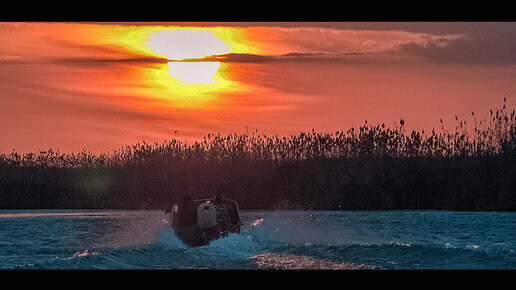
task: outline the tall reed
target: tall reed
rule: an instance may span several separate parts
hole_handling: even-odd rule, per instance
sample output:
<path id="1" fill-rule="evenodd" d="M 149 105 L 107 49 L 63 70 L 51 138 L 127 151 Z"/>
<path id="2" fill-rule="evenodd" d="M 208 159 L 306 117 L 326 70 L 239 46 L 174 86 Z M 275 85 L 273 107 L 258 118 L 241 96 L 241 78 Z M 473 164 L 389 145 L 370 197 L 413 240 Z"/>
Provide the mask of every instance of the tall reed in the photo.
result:
<path id="1" fill-rule="evenodd" d="M 59 193 L 60 206 L 66 207 L 68 202 L 74 206 L 119 207 L 121 203 L 128 207 L 138 207 L 151 204 L 155 207 L 161 207 L 184 192 L 209 191 L 210 185 L 228 188 L 238 188 L 241 192 L 237 195 L 250 203 L 254 202 L 262 207 L 271 207 L 275 204 L 300 200 L 296 192 L 305 191 L 303 207 L 324 195 L 333 196 L 326 205 L 341 203 L 335 196 L 342 195 L 343 186 L 348 190 L 352 179 L 357 175 L 342 168 L 336 173 L 326 173 L 344 164 L 347 168 L 366 169 L 369 163 L 384 164 L 402 161 L 418 170 L 433 161 L 434 170 L 430 173 L 436 175 L 439 160 L 469 159 L 490 160 L 498 156 L 514 156 L 516 145 L 516 126 L 515 111 L 508 112 L 505 97 L 503 106 L 480 120 L 471 112 L 472 121 L 461 120 L 455 115 L 455 123 L 449 126 L 440 120 L 441 127 L 430 132 L 412 130 L 408 131 L 405 127 L 406 120 L 402 119 L 391 128 L 384 124 L 370 125 L 366 122 L 357 128 L 352 127 L 345 131 L 323 132 L 310 131 L 283 137 L 261 133 L 257 130 L 240 134 L 207 134 L 201 142 L 190 143 L 176 139 L 150 143 L 144 141 L 106 153 L 96 154 L 83 150 L 75 154 L 64 154 L 51 149 L 37 153 L 20 154 L 14 151 L 0 154 L 0 198 L 19 200 L 19 205 L 4 200 L 0 207 L 16 207 L 23 206 L 22 196 L 29 194 L 34 199 L 35 193 L 22 192 L 36 190 L 41 203 L 45 204 L 43 196 Z M 318 193 L 306 193 L 306 183 L 292 175 L 313 175 L 312 169 L 327 172 L 317 176 Z M 387 174 L 380 172 L 372 177 L 365 171 L 356 183 L 371 184 L 371 177 L 376 182 Z M 395 185 L 406 177 L 398 167 L 397 181 L 384 181 Z M 303 162 L 319 165 L 300 172 Z M 390 185 L 377 185 L 373 191 L 385 190 Z M 340 182 L 349 182 L 337 189 L 331 187 Z M 354 164 L 352 160 L 361 160 L 361 165 Z M 327 187 L 327 193 L 321 192 L 321 187 Z M 319 160 L 325 164 L 312 163 Z M 453 127 L 453 132 L 444 128 Z M 399 193 L 390 192 L 391 197 Z M 327 186 L 321 180 L 326 178 Z"/>

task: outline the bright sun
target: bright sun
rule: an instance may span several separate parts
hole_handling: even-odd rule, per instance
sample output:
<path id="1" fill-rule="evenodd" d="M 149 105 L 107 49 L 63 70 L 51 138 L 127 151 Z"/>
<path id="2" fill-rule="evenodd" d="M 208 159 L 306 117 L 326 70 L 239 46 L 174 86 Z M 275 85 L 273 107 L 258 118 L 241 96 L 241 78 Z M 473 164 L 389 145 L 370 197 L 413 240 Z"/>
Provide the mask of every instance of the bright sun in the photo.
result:
<path id="1" fill-rule="evenodd" d="M 172 77 L 184 81 L 191 83 L 204 84 L 208 84 L 215 83 L 215 79 L 213 77 L 217 71 L 220 66 L 220 62 L 174 62 L 168 64 L 170 71 L 167 73 Z"/>
<path id="2" fill-rule="evenodd" d="M 208 84 L 215 83 L 214 76 L 220 66 L 220 62 L 212 62 L 194 61 L 207 56 L 229 53 L 230 49 L 222 40 L 216 37 L 210 31 L 194 30 L 163 30 L 152 33 L 149 37 L 147 43 L 148 48 L 172 61 L 168 65 L 170 70 L 167 75 L 185 82 L 184 84 Z"/>

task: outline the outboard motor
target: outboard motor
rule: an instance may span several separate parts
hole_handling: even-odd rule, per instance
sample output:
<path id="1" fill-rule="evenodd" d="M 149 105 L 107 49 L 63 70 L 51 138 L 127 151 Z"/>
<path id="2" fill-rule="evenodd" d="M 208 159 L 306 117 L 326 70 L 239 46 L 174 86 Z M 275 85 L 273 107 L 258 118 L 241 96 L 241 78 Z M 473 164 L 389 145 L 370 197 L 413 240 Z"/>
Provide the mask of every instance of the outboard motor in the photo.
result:
<path id="1" fill-rule="evenodd" d="M 203 228 L 214 228 L 217 224 L 217 213 L 214 205 L 210 203 L 206 202 L 201 204 L 200 204 L 197 210 L 197 223 L 198 227 Z"/>

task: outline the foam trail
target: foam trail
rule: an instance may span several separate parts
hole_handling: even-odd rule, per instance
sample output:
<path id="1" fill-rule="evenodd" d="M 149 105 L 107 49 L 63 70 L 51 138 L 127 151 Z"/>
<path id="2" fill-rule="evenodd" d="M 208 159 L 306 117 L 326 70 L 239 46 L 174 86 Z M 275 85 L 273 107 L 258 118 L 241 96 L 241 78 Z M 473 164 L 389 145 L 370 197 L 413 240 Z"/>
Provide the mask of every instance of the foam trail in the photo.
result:
<path id="1" fill-rule="evenodd" d="M 184 249 L 188 248 L 175 234 L 173 229 L 170 227 L 165 227 L 159 231 L 156 239 L 156 243 L 162 245 L 163 245 L 168 248 L 178 249 Z"/>
<path id="2" fill-rule="evenodd" d="M 263 252 L 263 248 L 255 241 L 253 236 L 249 235 L 239 234 L 230 233 L 228 237 L 218 239 L 213 241 L 208 245 L 200 248 L 200 249 L 209 251 L 211 253 L 221 255 L 226 255 L 234 257 L 239 257 L 244 258 Z"/>

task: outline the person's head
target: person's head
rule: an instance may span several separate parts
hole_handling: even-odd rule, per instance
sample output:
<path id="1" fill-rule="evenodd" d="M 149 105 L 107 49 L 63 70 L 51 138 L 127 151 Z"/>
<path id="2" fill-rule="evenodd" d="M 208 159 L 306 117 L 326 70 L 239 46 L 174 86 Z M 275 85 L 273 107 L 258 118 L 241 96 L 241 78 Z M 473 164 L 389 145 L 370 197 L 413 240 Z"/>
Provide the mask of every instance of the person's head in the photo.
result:
<path id="1" fill-rule="evenodd" d="M 222 191 L 218 190 L 217 192 L 216 190 L 215 199 L 217 201 L 222 201 L 224 199 Z"/>

